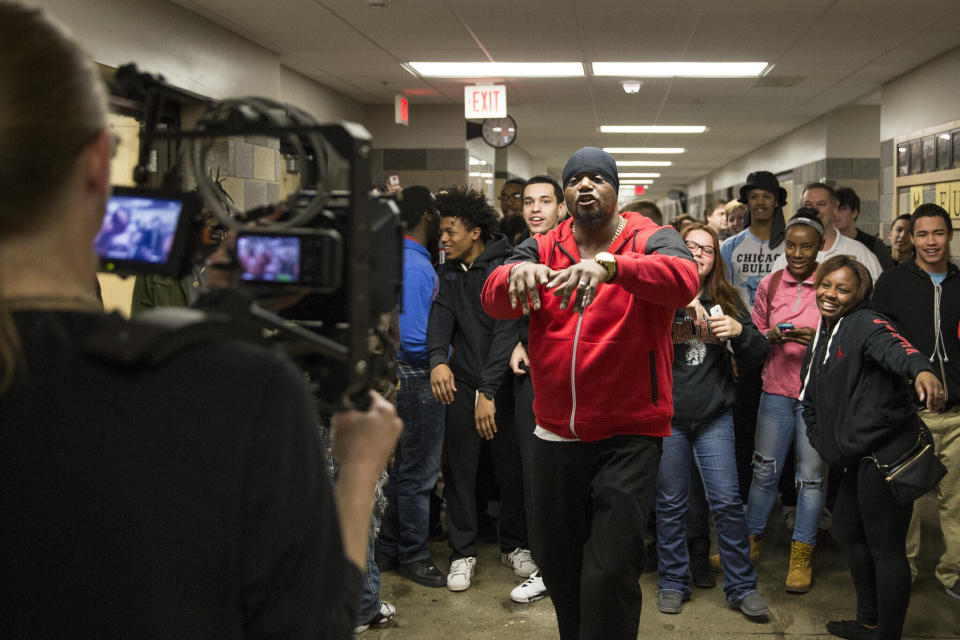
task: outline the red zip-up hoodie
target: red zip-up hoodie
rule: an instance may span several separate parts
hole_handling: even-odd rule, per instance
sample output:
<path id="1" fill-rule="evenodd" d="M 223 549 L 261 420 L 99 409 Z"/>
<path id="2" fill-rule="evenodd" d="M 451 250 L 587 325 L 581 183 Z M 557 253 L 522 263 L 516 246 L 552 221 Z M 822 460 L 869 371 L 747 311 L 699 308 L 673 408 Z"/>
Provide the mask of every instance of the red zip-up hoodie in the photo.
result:
<path id="1" fill-rule="evenodd" d="M 560 297 L 540 286 L 541 310 L 531 310 L 529 347 L 534 395 L 534 412 L 539 426 L 563 438 L 594 441 L 617 435 L 669 436 L 672 413 L 672 343 L 670 331 L 675 309 L 688 305 L 699 289 L 697 265 L 677 232 L 671 227 L 661 227 L 637 213 L 625 212 L 626 226 L 610 248 L 617 262 L 617 275 L 611 282 L 600 284 L 591 304 L 580 314 L 560 308 Z M 489 275 L 482 292 L 483 308 L 494 318 L 518 318 L 523 311 L 511 308 L 508 290 L 509 271 L 515 262 L 537 262 L 559 271 L 580 261 L 569 218 L 549 233 L 526 240 L 515 248 L 513 256 Z"/>

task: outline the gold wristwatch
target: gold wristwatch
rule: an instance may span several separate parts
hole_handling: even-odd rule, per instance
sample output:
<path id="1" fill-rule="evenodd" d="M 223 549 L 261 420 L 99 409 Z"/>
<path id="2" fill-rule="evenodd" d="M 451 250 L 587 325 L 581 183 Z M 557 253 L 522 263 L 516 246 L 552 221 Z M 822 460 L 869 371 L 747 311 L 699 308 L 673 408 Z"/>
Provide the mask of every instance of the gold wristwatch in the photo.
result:
<path id="1" fill-rule="evenodd" d="M 604 282 L 612 281 L 616 277 L 617 271 L 617 264 L 614 255 L 608 252 L 601 252 L 595 255 L 594 260 L 599 264 L 606 269 L 607 275 Z"/>

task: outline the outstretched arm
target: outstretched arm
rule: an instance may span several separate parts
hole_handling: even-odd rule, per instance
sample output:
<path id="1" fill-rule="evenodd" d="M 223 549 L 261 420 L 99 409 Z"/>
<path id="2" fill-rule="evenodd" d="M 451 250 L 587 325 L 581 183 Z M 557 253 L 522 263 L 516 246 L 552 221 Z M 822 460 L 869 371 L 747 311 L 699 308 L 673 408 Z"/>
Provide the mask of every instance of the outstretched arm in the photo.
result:
<path id="1" fill-rule="evenodd" d="M 544 265 L 539 264 L 539 250 L 536 238 L 529 238 L 516 247 L 512 256 L 502 265 L 498 267 L 488 276 L 481 294 L 481 299 L 484 310 L 492 317 L 498 319 L 518 318 L 525 313 L 529 313 L 530 307 L 539 308 L 539 297 L 540 289 L 546 282 L 544 275 L 551 271 Z"/>
<path id="2" fill-rule="evenodd" d="M 617 284 L 635 295 L 652 303 L 674 309 L 685 307 L 697 293 L 699 286 L 697 264 L 678 233 L 670 227 L 665 227 L 654 233 L 647 241 L 644 254 L 630 253 L 616 255 L 617 275 L 610 283 Z"/>

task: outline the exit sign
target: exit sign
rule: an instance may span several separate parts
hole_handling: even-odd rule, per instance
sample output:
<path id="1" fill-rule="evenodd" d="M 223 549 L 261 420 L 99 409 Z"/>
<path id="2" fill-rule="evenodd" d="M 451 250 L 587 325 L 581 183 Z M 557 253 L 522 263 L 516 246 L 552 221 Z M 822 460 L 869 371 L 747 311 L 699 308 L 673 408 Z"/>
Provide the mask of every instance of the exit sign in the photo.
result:
<path id="1" fill-rule="evenodd" d="M 400 125 L 409 126 L 409 107 L 408 98 L 398 94 L 395 97 L 395 123 Z"/>
<path id="2" fill-rule="evenodd" d="M 645 195 L 646 189 L 646 185 L 635 185 L 634 190 L 634 195 Z"/>
<path id="3" fill-rule="evenodd" d="M 475 85 L 465 87 L 465 118 L 470 119 L 501 118 L 507 117 L 506 85 Z"/>

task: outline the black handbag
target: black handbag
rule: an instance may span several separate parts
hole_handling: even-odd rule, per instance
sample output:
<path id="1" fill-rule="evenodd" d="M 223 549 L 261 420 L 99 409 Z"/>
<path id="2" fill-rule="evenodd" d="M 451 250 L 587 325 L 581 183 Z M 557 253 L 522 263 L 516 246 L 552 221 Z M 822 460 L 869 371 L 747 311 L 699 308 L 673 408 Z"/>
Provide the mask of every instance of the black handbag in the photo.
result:
<path id="1" fill-rule="evenodd" d="M 869 456 L 883 476 L 897 503 L 901 506 L 907 506 L 936 486 L 948 471 L 937 457 L 932 437 L 925 426 L 921 426 L 916 444 L 896 460 L 887 464 L 880 462 L 875 453 Z"/>

